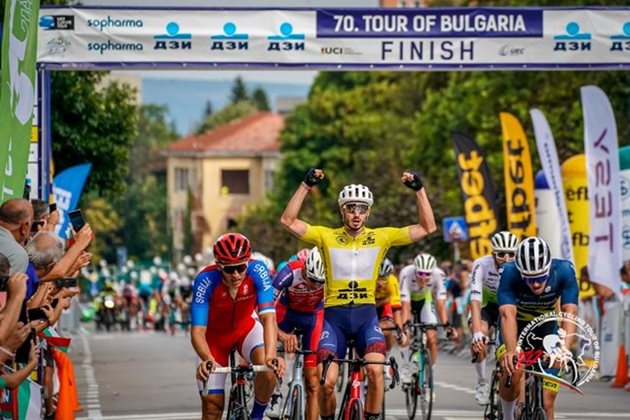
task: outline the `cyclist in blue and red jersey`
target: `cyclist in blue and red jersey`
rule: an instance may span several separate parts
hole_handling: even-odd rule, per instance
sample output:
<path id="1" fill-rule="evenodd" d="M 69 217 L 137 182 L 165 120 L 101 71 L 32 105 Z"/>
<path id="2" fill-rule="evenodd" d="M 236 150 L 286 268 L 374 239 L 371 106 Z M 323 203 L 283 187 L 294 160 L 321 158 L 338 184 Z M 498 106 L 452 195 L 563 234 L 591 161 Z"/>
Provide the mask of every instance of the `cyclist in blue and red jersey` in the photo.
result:
<path id="1" fill-rule="evenodd" d="M 191 341 L 199 359 L 196 374 L 202 402 L 203 420 L 220 419 L 223 413 L 225 374 L 211 374 L 207 367 L 209 361 L 212 370 L 219 366 L 225 367 L 229 365 L 229 353 L 235 348 L 245 360 L 257 365 L 266 364 L 272 371 L 259 373 L 255 379 L 254 404 L 251 419 L 262 419 L 269 400 L 276 384 L 275 374 L 281 376 L 284 370 L 284 360 L 276 355 L 277 331 L 272 283 L 265 263 L 251 259 L 251 245 L 246 237 L 237 233 L 228 233 L 218 238 L 213 249 L 217 264 L 205 268 L 195 278 L 193 292 Z M 259 319 L 255 317 L 256 311 Z"/>
<path id="2" fill-rule="evenodd" d="M 305 261 L 296 260 L 288 262 L 273 280 L 274 287 L 282 293 L 276 305 L 276 309 L 279 328 L 278 335 L 284 343 L 286 352 L 293 352 L 298 346 L 296 335 L 292 334 L 294 329 L 298 328 L 302 330 L 302 349 L 316 352 L 323 329 L 324 319 L 323 307 L 325 274 L 323 262 L 318 249 L 315 247 L 308 251 Z M 316 354 L 305 356 L 304 365 L 304 373 L 307 393 L 306 420 L 316 420 L 319 415 L 318 399 L 319 377 L 317 371 L 317 358 Z"/>

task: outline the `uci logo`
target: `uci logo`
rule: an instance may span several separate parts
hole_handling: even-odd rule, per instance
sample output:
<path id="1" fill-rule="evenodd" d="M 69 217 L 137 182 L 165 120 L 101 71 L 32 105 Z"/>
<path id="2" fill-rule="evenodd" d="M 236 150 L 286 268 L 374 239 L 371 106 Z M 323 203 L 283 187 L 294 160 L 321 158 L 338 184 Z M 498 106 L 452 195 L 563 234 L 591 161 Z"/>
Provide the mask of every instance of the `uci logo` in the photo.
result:
<path id="1" fill-rule="evenodd" d="M 623 200 L 627 199 L 630 195 L 630 180 L 623 176 L 620 177 L 621 191 L 621 195 Z"/>

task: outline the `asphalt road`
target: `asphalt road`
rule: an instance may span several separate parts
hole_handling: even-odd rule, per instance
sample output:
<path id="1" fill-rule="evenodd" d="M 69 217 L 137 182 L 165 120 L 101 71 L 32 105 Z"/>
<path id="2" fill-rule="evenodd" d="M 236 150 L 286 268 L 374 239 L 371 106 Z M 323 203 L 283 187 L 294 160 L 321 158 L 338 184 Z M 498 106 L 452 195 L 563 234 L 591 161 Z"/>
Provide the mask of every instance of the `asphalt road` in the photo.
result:
<path id="1" fill-rule="evenodd" d="M 194 378 L 195 358 L 189 339 L 180 332 L 175 336 L 152 332 L 112 333 L 93 333 L 88 330 L 74 338 L 71 347 L 71 356 L 75 363 L 75 370 L 80 402 L 84 410 L 77 418 L 131 420 L 148 419 L 200 419 L 200 403 Z M 474 369 L 467 358 L 441 353 L 438 359 L 436 378 L 436 397 L 432 419 L 440 420 L 471 419 L 482 418 L 483 409 L 475 404 L 473 387 L 475 383 Z M 630 419 L 630 392 L 610 388 L 610 383 L 592 382 L 583 387 L 585 397 L 563 389 L 557 400 L 557 419 Z M 387 416 L 392 419 L 406 419 L 403 394 L 398 388 L 387 393 Z"/>

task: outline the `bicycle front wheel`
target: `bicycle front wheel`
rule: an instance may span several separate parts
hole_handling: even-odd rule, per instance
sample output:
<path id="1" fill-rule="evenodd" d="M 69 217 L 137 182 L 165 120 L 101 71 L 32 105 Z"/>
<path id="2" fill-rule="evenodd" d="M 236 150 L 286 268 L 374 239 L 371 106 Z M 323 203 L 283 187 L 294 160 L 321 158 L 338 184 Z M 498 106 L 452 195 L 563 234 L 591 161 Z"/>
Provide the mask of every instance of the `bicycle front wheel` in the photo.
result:
<path id="1" fill-rule="evenodd" d="M 348 411 L 348 415 L 346 419 L 347 420 L 363 420 L 364 415 L 363 411 L 363 407 L 360 400 L 356 399 L 353 399 L 350 404 L 351 404 Z"/>
<path id="2" fill-rule="evenodd" d="M 543 408 L 539 407 L 535 409 L 534 414 L 532 420 L 547 420 L 547 416 L 545 411 Z"/>
<path id="3" fill-rule="evenodd" d="M 430 420 L 432 411 L 433 393 L 433 378 L 431 358 L 430 354 L 426 349 L 423 353 L 421 369 L 419 373 L 418 383 L 418 393 L 420 397 L 420 406 L 423 420 Z"/>
<path id="4" fill-rule="evenodd" d="M 484 419 L 488 420 L 503 420 L 502 407 L 500 401 L 499 391 L 499 387 L 501 376 L 496 370 L 493 372 L 490 393 L 490 397 L 489 404 L 486 406 Z"/>
<path id="5" fill-rule="evenodd" d="M 405 391 L 406 409 L 409 420 L 414 420 L 417 407 L 417 396 L 418 398 L 416 382 L 417 384 L 417 374 L 413 374 L 413 383 L 405 385 Z"/>
<path id="6" fill-rule="evenodd" d="M 302 403 L 303 399 L 301 387 L 295 387 L 292 394 L 292 399 L 290 415 L 291 416 L 285 417 L 291 420 L 304 420 L 304 408 L 302 407 Z"/>

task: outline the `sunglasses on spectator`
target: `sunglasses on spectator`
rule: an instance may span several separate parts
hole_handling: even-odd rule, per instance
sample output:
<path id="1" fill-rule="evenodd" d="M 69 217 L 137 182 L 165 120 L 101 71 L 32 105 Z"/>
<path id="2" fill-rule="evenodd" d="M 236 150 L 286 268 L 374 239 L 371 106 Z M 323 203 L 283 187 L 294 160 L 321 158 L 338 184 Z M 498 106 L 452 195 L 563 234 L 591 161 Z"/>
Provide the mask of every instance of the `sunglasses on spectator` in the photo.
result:
<path id="1" fill-rule="evenodd" d="M 349 213 L 353 213 L 357 211 L 361 214 L 365 214 L 369 210 L 369 206 L 367 204 L 353 203 L 349 203 L 351 204 L 346 204 L 344 207 L 345 211 Z"/>
<path id="2" fill-rule="evenodd" d="M 535 276 L 531 277 L 527 277 L 523 276 L 523 280 L 528 284 L 531 285 L 537 283 L 542 283 L 546 282 L 549 276 L 548 274 L 544 274 L 544 275 Z"/>
<path id="3" fill-rule="evenodd" d="M 235 272 L 241 273 L 245 272 L 247 268 L 247 264 L 243 263 L 243 264 L 232 265 L 228 265 L 224 266 L 220 265 L 220 269 L 227 274 L 232 274 L 237 273 Z"/>
<path id="4" fill-rule="evenodd" d="M 432 273 L 431 272 L 417 271 L 416 272 L 417 276 L 420 277 L 426 278 L 430 277 Z"/>
<path id="5" fill-rule="evenodd" d="M 511 258 L 515 258 L 516 252 L 510 251 L 500 251 L 494 253 L 496 257 L 500 259 Z"/>

